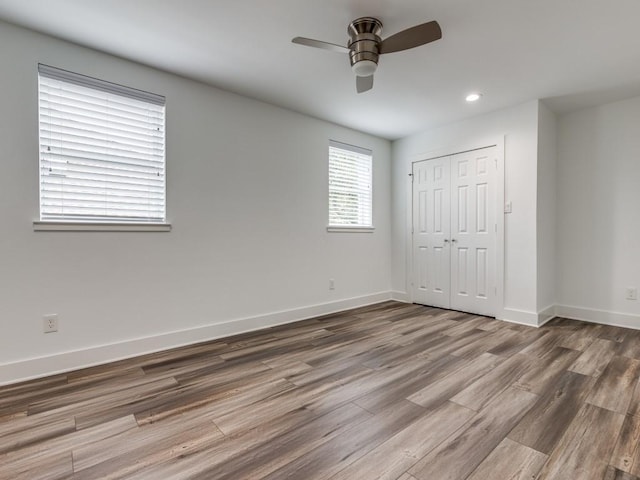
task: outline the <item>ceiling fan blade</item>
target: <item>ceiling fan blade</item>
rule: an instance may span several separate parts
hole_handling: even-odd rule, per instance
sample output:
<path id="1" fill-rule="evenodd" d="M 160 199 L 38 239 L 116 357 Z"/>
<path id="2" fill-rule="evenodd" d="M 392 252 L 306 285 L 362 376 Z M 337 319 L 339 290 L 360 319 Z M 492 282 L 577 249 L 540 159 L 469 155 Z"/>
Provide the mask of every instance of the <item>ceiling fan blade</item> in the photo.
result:
<path id="1" fill-rule="evenodd" d="M 373 75 L 365 77 L 356 76 L 356 87 L 357 93 L 362 93 L 372 89 L 373 87 L 373 81 L 374 77 Z"/>
<path id="2" fill-rule="evenodd" d="M 327 42 L 311 39 L 303 37 L 296 37 L 292 39 L 293 43 L 311 47 L 313 47 L 333 51 L 339 53 L 349 53 L 349 49 L 343 46 Z"/>
<path id="3" fill-rule="evenodd" d="M 383 54 L 401 51 L 429 43 L 442 38 L 442 31 L 437 21 L 433 21 L 418 25 L 397 33 L 382 41 L 380 48 L 380 53 Z"/>

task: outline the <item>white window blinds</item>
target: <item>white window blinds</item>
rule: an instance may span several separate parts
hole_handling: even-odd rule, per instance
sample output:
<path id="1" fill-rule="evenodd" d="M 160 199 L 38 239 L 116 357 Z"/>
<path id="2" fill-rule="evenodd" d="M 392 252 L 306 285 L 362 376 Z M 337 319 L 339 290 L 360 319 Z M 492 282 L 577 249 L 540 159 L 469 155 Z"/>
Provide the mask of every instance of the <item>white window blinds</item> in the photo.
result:
<path id="1" fill-rule="evenodd" d="M 334 141 L 330 141 L 329 148 L 329 226 L 342 227 L 372 227 L 372 151 Z"/>
<path id="2" fill-rule="evenodd" d="M 163 97 L 39 64 L 40 211 L 40 220 L 48 221 L 160 223 L 165 221 L 166 186 L 165 179 L 165 101 Z"/>

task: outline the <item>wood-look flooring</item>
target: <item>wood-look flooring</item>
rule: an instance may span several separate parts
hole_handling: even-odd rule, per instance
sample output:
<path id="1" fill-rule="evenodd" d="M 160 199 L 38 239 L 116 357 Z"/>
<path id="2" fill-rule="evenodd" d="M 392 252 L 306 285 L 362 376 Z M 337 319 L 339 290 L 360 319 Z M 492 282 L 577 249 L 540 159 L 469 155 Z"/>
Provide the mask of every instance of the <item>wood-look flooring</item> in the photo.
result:
<path id="1" fill-rule="evenodd" d="M 0 388 L 0 479 L 115 479 L 288 479 L 513 480 L 536 479 L 573 480 L 640 480 L 640 331 L 556 319 L 539 330 L 468 314 L 387 301 L 377 305 L 15 385 Z"/>

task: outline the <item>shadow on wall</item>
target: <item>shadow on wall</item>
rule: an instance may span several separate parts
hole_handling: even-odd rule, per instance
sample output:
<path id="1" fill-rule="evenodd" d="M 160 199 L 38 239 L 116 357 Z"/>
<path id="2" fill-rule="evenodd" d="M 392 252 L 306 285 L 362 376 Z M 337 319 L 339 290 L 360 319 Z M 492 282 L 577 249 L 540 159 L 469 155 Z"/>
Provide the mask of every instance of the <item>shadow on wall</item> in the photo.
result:
<path id="1" fill-rule="evenodd" d="M 541 99 L 545 105 L 557 114 L 562 114 L 586 108 L 605 104 L 640 96 L 640 82 L 634 82 L 629 84 L 613 86 L 609 88 L 575 93 Z"/>
<path id="2" fill-rule="evenodd" d="M 615 296 L 611 288 L 603 288 L 604 285 L 611 286 L 615 284 L 614 259 L 615 252 L 612 246 L 613 233 L 624 230 L 624 226 L 616 225 L 614 213 L 617 203 L 617 193 L 615 189 L 615 179 L 608 164 L 600 160 L 611 154 L 608 141 L 603 136 L 601 122 L 598 115 L 590 115 L 579 118 L 579 124 L 561 130 L 558 147 L 558 225 L 560 241 L 558 247 L 559 263 L 558 279 L 560 291 L 560 302 L 572 306 L 612 310 Z M 581 141 L 576 141 L 576 126 Z"/>

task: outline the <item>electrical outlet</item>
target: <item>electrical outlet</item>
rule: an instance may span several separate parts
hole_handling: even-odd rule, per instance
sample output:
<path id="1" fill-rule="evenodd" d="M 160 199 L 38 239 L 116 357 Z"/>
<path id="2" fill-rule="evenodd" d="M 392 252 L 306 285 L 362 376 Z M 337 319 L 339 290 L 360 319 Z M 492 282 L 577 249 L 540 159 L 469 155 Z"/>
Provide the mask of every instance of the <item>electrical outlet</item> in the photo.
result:
<path id="1" fill-rule="evenodd" d="M 43 333 L 52 333 L 58 331 L 58 314 L 50 314 L 48 315 L 44 315 L 43 320 Z"/>
<path id="2" fill-rule="evenodd" d="M 638 291 L 636 287 L 628 287 L 626 290 L 626 299 L 629 300 L 638 300 Z"/>
<path id="3" fill-rule="evenodd" d="M 333 278 L 329 279 L 329 290 L 335 290 L 335 282 Z"/>

